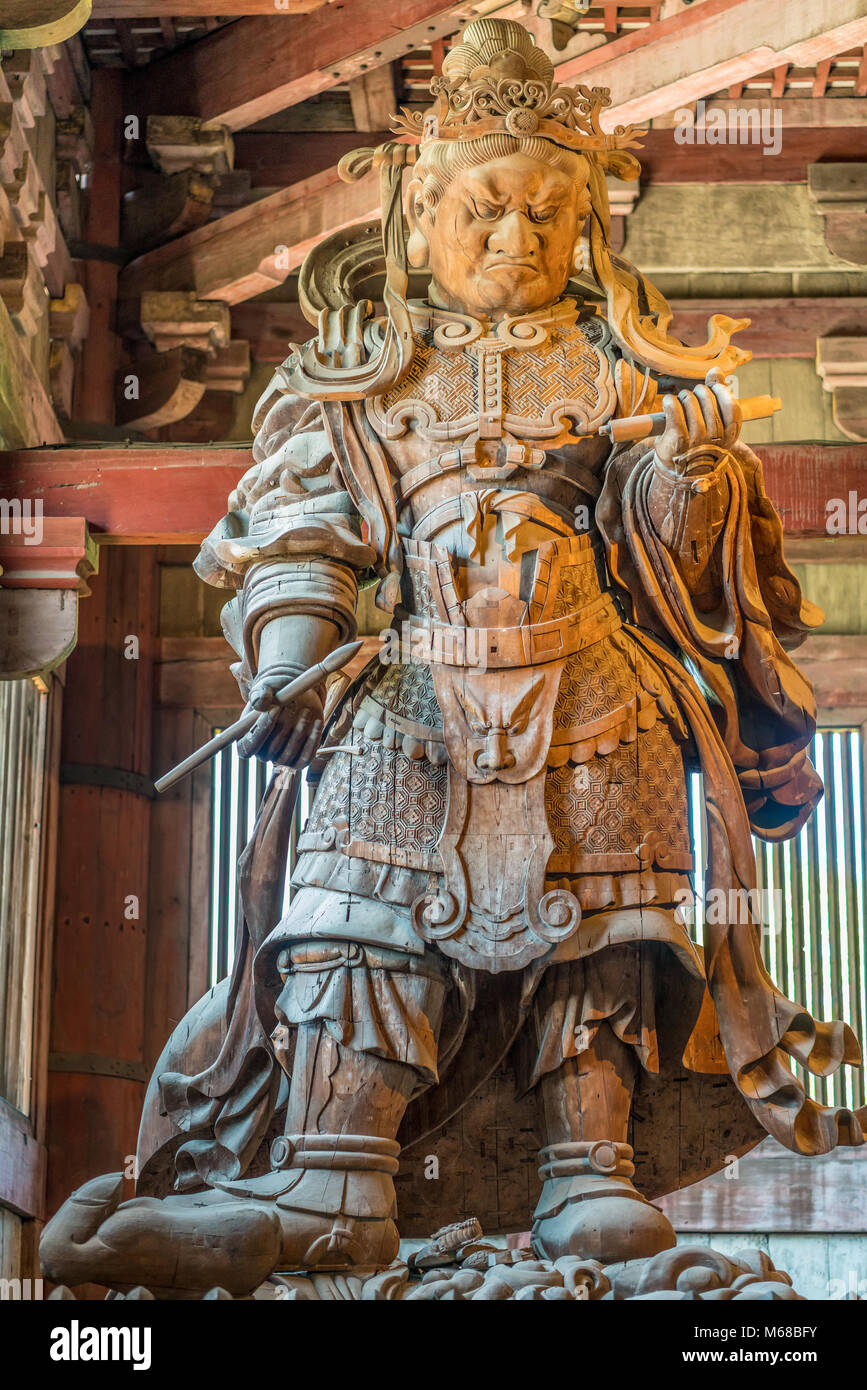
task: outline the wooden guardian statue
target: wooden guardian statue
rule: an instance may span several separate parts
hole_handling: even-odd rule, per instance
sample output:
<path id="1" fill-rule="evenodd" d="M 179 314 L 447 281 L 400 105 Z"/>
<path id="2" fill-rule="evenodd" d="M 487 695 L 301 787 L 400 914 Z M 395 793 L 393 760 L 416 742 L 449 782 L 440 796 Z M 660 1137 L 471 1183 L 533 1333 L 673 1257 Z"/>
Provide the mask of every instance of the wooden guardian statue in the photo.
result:
<path id="1" fill-rule="evenodd" d="M 861 1058 L 848 1026 L 817 1021 L 778 990 L 761 963 L 760 924 L 739 914 L 692 939 L 693 855 L 686 782 L 701 771 L 708 845 L 706 886 L 749 902 L 756 876 L 750 833 L 774 842 L 797 834 L 823 790 L 805 752 L 814 730 L 813 692 L 788 654 L 820 620 L 783 560 L 781 524 L 764 490 L 759 459 L 738 439 L 742 413 L 771 405 L 736 401 L 727 379 L 747 355 L 729 341 L 742 322 L 714 316 L 706 344 L 686 348 L 670 334 L 671 310 L 654 286 L 610 249 L 606 174 L 637 178 L 637 130 L 601 131 L 605 91 L 557 87 L 552 64 L 518 23 L 482 18 L 447 55 L 430 112 L 397 118 L 399 141 L 346 158 L 346 177 L 380 171 L 383 232 L 346 231 L 312 251 L 301 277 L 301 303 L 318 333 L 281 365 L 256 410 L 254 458 L 195 563 L 201 578 L 234 591 L 223 618 L 254 723 L 239 750 L 279 765 L 239 868 L 243 917 L 232 977 L 201 1001 L 170 1038 L 148 1091 L 140 1138 L 138 1196 L 122 1202 L 118 1174 L 94 1180 L 71 1197 L 43 1234 L 42 1257 L 49 1278 L 191 1296 L 217 1286 L 246 1297 L 275 1272 L 385 1271 L 398 1256 L 398 1240 L 476 1215 L 488 1233 L 531 1229 L 541 1262 L 648 1260 L 675 1245 L 674 1229 L 648 1198 L 704 1176 L 769 1133 L 802 1155 L 864 1141 L 857 1115 L 815 1104 L 789 1063 L 823 1076 Z M 318 685 L 284 706 L 274 693 L 354 636 L 358 577 L 374 570 L 392 624 L 381 653 L 351 684 Z M 284 915 L 280 891 L 298 779 L 305 766 L 315 788 Z M 499 1158 L 478 1148 L 482 1125 L 497 1124 Z M 425 299 L 408 299 L 409 272 L 430 275 Z M 384 273 L 382 317 L 362 293 Z M 438 1155 L 439 1181 L 422 1176 L 429 1154 Z"/>

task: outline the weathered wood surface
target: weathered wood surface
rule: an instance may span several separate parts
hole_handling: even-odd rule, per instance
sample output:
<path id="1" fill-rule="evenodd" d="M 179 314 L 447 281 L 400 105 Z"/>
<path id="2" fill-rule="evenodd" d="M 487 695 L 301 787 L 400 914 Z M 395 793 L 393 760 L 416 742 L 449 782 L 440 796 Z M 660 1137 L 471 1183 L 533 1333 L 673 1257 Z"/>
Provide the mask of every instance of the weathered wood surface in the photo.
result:
<path id="1" fill-rule="evenodd" d="M 673 298 L 670 302 L 675 314 L 671 330 L 688 342 L 701 340 L 706 333 L 708 318 L 714 313 L 724 313 L 736 318 L 749 317 L 752 324 L 737 335 L 738 345 L 752 352 L 754 358 L 816 358 L 817 340 L 827 335 L 854 331 L 867 321 L 867 298 L 854 295 L 844 296 L 723 300 Z M 252 324 L 257 306 L 251 305 L 248 324 Z"/>
<path id="2" fill-rule="evenodd" d="M 35 1139 L 30 1120 L 0 1097 L 0 1203 L 25 1217 L 40 1217 L 43 1210 L 46 1153 L 45 1146 Z"/>
<path id="3" fill-rule="evenodd" d="M 60 444 L 64 437 L 48 394 L 26 351 L 24 344 L 15 329 L 5 304 L 0 299 L 0 445 L 7 449 L 38 447 L 42 444 Z"/>
<path id="4" fill-rule="evenodd" d="M 194 291 L 199 299 L 217 299 L 233 305 L 276 286 L 300 265 L 308 250 L 327 234 L 372 217 L 377 203 L 377 188 L 373 179 L 351 185 L 341 182 L 334 167 L 244 207 L 141 256 L 123 269 L 118 289 L 122 299 L 135 299 L 146 291 Z"/>
<path id="5" fill-rule="evenodd" d="M 792 128 L 780 121 L 780 150 L 771 157 L 754 134 L 750 143 L 744 141 L 713 144 L 696 137 L 692 142 L 677 143 L 673 130 L 651 128 L 642 139 L 642 148 L 637 152 L 642 168 L 641 185 L 691 183 L 750 185 L 754 183 L 807 183 L 809 166 L 825 159 L 863 159 L 867 148 L 867 131 L 863 123 L 863 112 L 850 109 L 850 124 Z M 771 111 L 786 107 L 786 102 L 771 105 Z M 843 100 L 830 103 L 835 107 L 848 104 Z M 708 111 L 717 108 L 708 104 Z"/>
<path id="6" fill-rule="evenodd" d="M 737 1165 L 663 1198 L 660 1202 L 678 1232 L 766 1232 L 867 1234 L 867 1208 L 864 1201 L 864 1186 L 867 1181 L 867 1154 L 863 1149 L 839 1148 L 829 1154 L 813 1158 L 793 1154 L 768 1137 L 758 1147 L 738 1161 Z"/>
<path id="7" fill-rule="evenodd" d="M 472 4 L 444 5 L 441 0 L 384 0 L 372 7 L 366 0 L 350 0 L 340 8 L 329 4 L 306 16 L 246 18 L 201 40 L 188 50 L 173 54 L 143 72 L 131 74 L 127 88 L 130 111 L 196 115 L 241 129 L 335 85 L 346 82 L 368 69 L 385 63 L 442 33 L 453 33 L 472 12 Z"/>
<path id="8" fill-rule="evenodd" d="M 75 417 L 81 421 L 108 423 L 114 422 L 114 379 L 118 348 L 114 330 L 118 266 L 108 260 L 88 260 L 84 267 L 84 283 L 91 316 L 89 334 L 84 342 L 77 396 L 75 402 Z M 120 171 L 121 123 L 123 108 L 120 73 L 109 70 L 102 70 L 94 74 L 91 112 L 94 128 L 93 166 L 90 176 L 84 239 L 101 245 L 118 246 L 120 234 Z"/>
<path id="9" fill-rule="evenodd" d="M 814 689 L 817 705 L 822 713 L 837 709 L 853 710 L 861 707 L 867 710 L 867 638 L 856 634 L 826 635 L 818 633 L 809 637 L 797 653 L 798 663 Z M 829 619 L 832 623 L 835 615 L 829 613 Z"/>
<path id="10" fill-rule="evenodd" d="M 145 778 L 150 776 L 152 667 L 157 595 L 154 557 L 143 550 L 112 553 L 81 612 L 81 641 L 68 662 L 63 739 L 49 1093 L 47 1210 L 51 1213 L 70 1190 L 96 1171 L 117 1170 L 134 1151 L 142 1101 L 150 799 L 123 786 L 123 773 Z M 131 660 L 130 635 L 138 639 L 138 654 Z"/>
<path id="11" fill-rule="evenodd" d="M 211 771 L 208 766 L 170 788 L 152 807 L 144 1026 L 144 1061 L 149 1072 L 176 1024 L 208 988 L 208 939 L 210 891 Z M 160 770 L 176 765 L 212 736 L 211 721 L 190 705 L 182 709 L 159 709 L 155 712 L 153 766 Z M 237 685 L 230 676 L 238 703 Z"/>
<path id="12" fill-rule="evenodd" d="M 165 543 L 185 544 L 200 541 L 224 510 L 227 496 L 250 463 L 249 445 L 216 449 L 180 446 L 154 446 L 21 452 L 8 455 L 1 462 L 4 496 L 41 497 L 47 513 L 60 516 L 79 515 L 87 497 L 87 517 L 93 529 L 109 540 L 122 540 L 136 544 Z"/>
<path id="13" fill-rule="evenodd" d="M 701 5 L 678 13 L 558 65 L 558 81 L 609 87 L 613 101 L 602 122 L 607 130 L 625 122 L 635 122 L 666 113 L 784 63 L 806 67 L 862 44 L 867 36 L 867 20 L 859 0 L 843 0 L 832 9 L 794 6 L 786 0 L 705 0 Z"/>
<path id="14" fill-rule="evenodd" d="M 35 49 L 62 43 L 80 30 L 91 15 L 91 0 L 4 0 L 0 38 L 0 49 Z"/>

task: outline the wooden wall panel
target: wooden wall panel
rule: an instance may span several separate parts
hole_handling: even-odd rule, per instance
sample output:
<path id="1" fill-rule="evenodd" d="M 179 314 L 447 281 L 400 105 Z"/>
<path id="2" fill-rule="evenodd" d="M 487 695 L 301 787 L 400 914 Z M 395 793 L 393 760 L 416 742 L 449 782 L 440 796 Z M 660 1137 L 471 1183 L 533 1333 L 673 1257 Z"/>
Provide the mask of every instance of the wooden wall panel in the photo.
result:
<path id="1" fill-rule="evenodd" d="M 47 1215 L 52 1213 L 76 1185 L 102 1172 L 123 1170 L 127 1156 L 135 1152 L 139 1112 L 143 1096 L 149 827 L 151 800 L 141 792 L 150 775 L 152 665 L 157 606 L 156 569 L 153 551 L 138 548 L 110 551 L 81 614 L 79 645 L 68 663 L 63 729 L 56 927 L 49 1086 Z M 132 916 L 131 897 L 138 899 L 138 917 Z"/>

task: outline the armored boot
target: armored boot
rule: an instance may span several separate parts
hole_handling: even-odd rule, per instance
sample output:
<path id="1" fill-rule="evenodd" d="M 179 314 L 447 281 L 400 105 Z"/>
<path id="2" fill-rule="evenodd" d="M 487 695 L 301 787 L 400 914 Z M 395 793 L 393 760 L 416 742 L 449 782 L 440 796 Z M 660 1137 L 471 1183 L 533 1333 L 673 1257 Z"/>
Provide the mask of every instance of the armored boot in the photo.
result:
<path id="1" fill-rule="evenodd" d="M 398 1169 L 399 1144 L 392 1140 L 364 1134 L 281 1135 L 271 1147 L 272 1171 L 262 1177 L 234 1183 L 220 1183 L 222 1192 L 272 1205 L 280 1226 L 281 1240 L 277 1267 L 283 1270 L 341 1269 L 347 1266 L 385 1268 L 395 1257 L 399 1247 L 393 1179 Z"/>
<path id="2" fill-rule="evenodd" d="M 553 1260 L 568 1254 L 609 1264 L 654 1255 L 677 1244 L 675 1233 L 667 1218 L 638 1192 L 630 1180 L 635 1170 L 631 1160 L 634 1151 L 628 1144 L 605 1140 L 552 1144 L 541 1151 L 540 1175 L 544 1183 L 532 1226 L 532 1246 L 539 1255 Z"/>

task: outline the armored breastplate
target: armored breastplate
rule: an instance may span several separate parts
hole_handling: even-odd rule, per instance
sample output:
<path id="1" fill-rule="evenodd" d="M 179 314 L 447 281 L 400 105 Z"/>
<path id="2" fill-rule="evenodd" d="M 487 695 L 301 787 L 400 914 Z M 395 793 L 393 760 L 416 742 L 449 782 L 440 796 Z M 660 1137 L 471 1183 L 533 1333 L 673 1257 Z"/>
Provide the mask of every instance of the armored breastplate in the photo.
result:
<path id="1" fill-rule="evenodd" d="M 418 492 L 443 474 L 458 474 L 466 484 L 503 482 L 519 469 L 541 469 L 547 451 L 595 434 L 616 408 L 611 334 L 605 321 L 592 310 L 580 310 L 568 297 L 545 311 L 493 324 L 426 306 L 414 306 L 416 330 L 412 367 L 396 388 L 366 403 L 369 422 L 382 441 L 404 440 L 412 446 L 392 452 L 400 480 L 399 500 L 412 503 L 418 516 Z"/>

